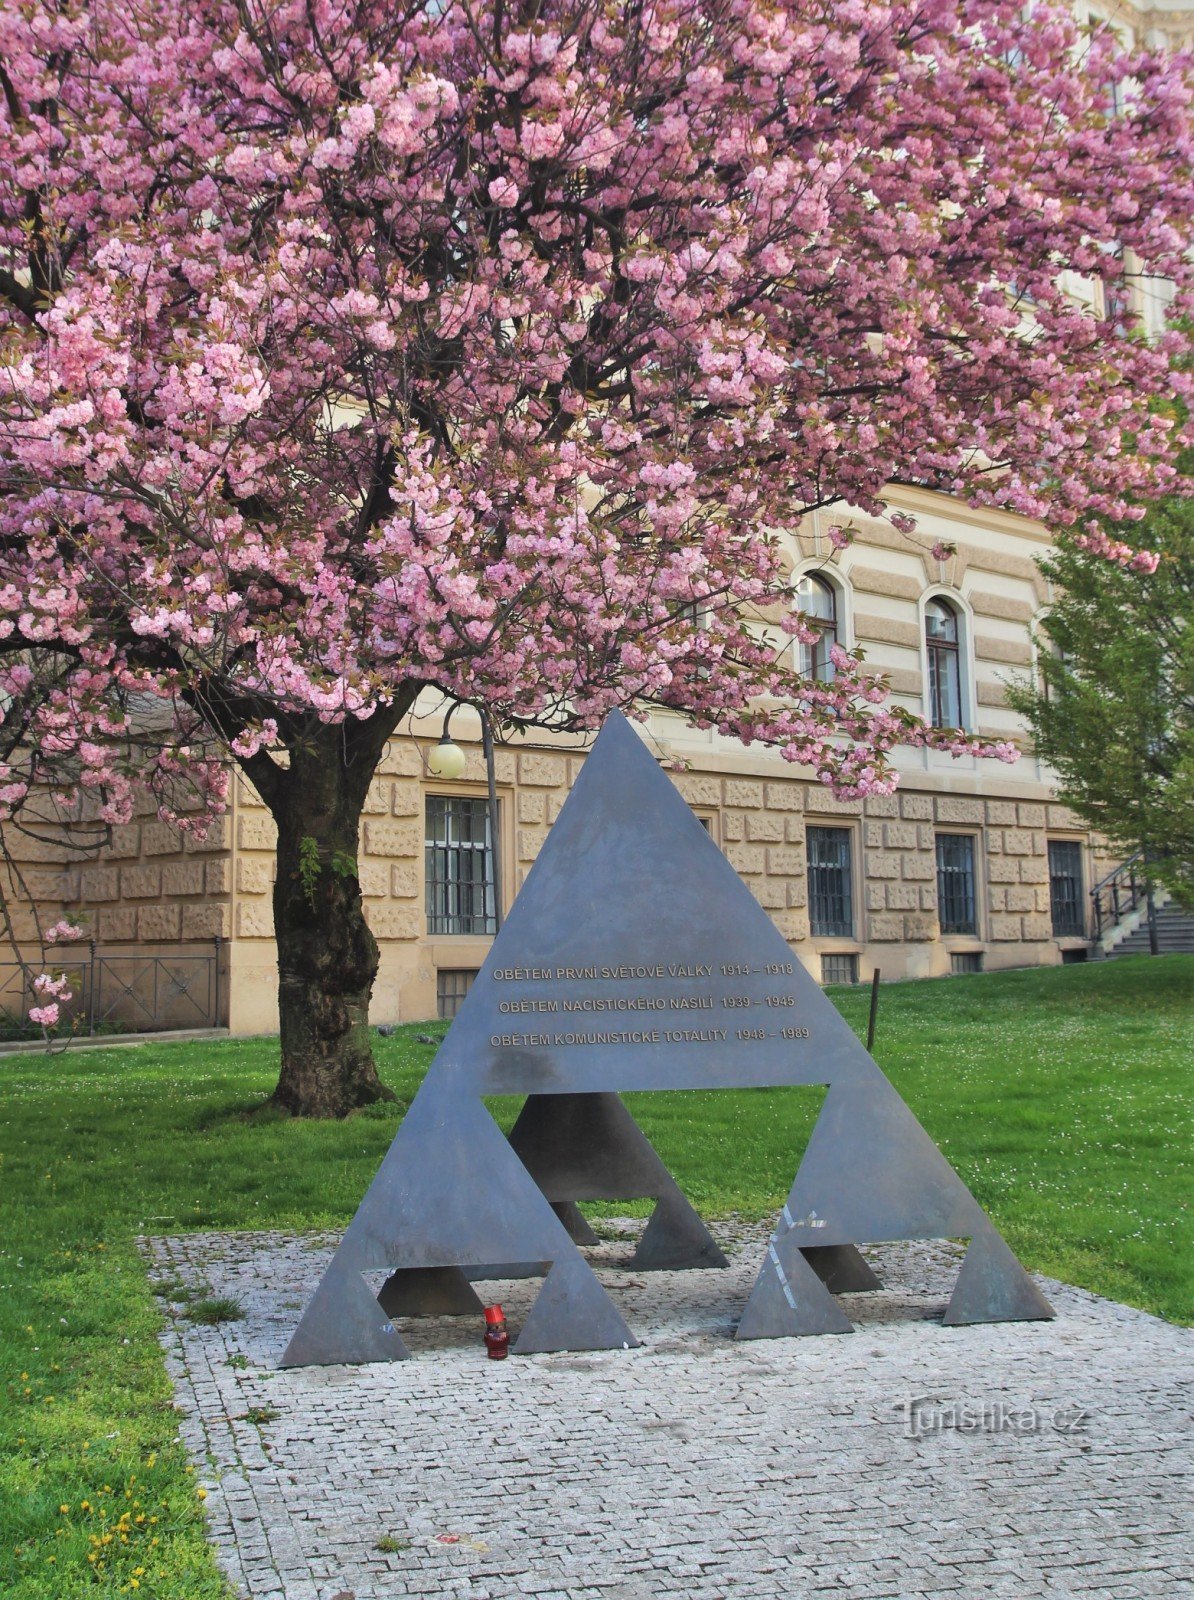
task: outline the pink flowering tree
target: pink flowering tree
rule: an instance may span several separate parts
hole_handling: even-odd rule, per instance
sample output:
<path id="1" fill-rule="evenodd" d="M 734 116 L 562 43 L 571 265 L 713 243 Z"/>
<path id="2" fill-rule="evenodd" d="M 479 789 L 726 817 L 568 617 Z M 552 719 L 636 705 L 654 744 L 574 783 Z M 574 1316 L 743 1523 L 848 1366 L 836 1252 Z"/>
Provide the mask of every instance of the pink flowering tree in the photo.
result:
<path id="1" fill-rule="evenodd" d="M 801 637 L 774 531 L 835 500 L 880 514 L 888 485 L 914 482 L 1032 515 L 1079 542 L 1172 484 L 1176 330 L 1149 344 L 1135 337 L 1123 292 L 1082 305 L 1062 275 L 1170 277 L 1188 309 L 1189 64 L 1148 55 L 1120 59 L 1109 34 L 1080 34 L 1063 7 L 976 0 L 637 0 L 29 0 L 0 9 L 0 515 L 0 802 L 13 819 L 33 794 L 73 816 L 119 824 L 146 790 L 164 817 L 199 830 L 222 808 L 229 762 L 238 764 L 276 819 L 282 1067 L 276 1102 L 295 1112 L 338 1116 L 383 1094 L 369 1050 L 366 1013 L 378 958 L 353 869 L 363 800 L 386 744 L 424 686 L 479 705 L 505 727 L 593 728 L 612 705 L 675 707 L 744 741 L 764 741 L 849 796 L 892 786 L 887 755 L 898 742 L 973 748 L 959 735 L 926 730 L 843 652 L 832 683 L 807 683 L 757 620 L 769 615 Z"/>

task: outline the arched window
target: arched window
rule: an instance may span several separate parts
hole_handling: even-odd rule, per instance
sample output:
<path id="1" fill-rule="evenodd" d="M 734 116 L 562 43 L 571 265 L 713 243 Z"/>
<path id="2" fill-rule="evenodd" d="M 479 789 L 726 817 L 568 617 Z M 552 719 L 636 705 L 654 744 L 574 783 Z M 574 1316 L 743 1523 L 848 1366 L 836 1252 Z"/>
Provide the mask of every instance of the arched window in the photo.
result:
<path id="1" fill-rule="evenodd" d="M 925 638 L 927 653 L 930 721 L 933 726 L 950 728 L 963 726 L 959 618 L 956 609 L 945 598 L 933 597 L 925 606 Z"/>
<path id="2" fill-rule="evenodd" d="M 813 643 L 798 643 L 798 667 L 803 676 L 822 682 L 830 682 L 835 675 L 830 651 L 838 639 L 837 597 L 834 587 L 826 580 L 813 573 L 805 573 L 796 587 L 796 603 L 804 621 L 818 630 L 818 637 Z"/>

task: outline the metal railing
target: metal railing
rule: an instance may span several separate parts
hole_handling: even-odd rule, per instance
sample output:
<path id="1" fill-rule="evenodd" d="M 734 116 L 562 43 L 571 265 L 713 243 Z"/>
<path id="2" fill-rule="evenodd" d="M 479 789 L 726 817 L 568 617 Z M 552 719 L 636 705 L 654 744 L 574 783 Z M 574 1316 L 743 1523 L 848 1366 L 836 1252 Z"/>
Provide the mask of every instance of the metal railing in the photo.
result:
<path id="1" fill-rule="evenodd" d="M 1097 883 L 1090 892 L 1095 940 L 1101 938 L 1105 929 L 1113 927 L 1147 901 L 1149 896 L 1149 882 L 1145 869 L 1145 855 L 1141 849 Z"/>
<path id="2" fill-rule="evenodd" d="M 221 1026 L 223 937 L 212 938 L 209 950 L 166 950 L 160 944 L 147 951 L 124 950 L 109 954 L 91 940 L 84 955 L 74 946 L 69 955 L 52 953 L 45 965 L 14 960 L 0 963 L 0 1019 L 11 1031 L 36 1028 L 28 1020 L 29 1008 L 39 1003 L 32 985 L 40 970 L 68 976 L 71 997 L 60 1002 L 59 1035 L 94 1035 L 100 1032 L 155 1032 Z"/>

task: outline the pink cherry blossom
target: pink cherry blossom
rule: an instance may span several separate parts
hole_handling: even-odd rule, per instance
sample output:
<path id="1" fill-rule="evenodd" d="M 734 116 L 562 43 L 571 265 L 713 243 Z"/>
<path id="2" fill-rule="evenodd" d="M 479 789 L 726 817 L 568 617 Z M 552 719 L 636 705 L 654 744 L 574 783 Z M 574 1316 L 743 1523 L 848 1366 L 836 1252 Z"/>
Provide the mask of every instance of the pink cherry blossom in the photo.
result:
<path id="1" fill-rule="evenodd" d="M 1101 531 L 1179 485 L 1176 406 L 1192 388 L 1182 321 L 1191 312 L 1191 61 L 1148 49 L 1124 56 L 1109 30 L 1081 31 L 1063 3 L 1002 0 L 813 0 L 548 6 L 324 0 L 256 8 L 224 0 L 94 0 L 84 8 L 33 0 L 0 11 L 0 335 L 0 460 L 3 466 L 0 653 L 7 739 L 0 762 L 0 820 L 47 791 L 96 822 L 125 822 L 146 793 L 158 815 L 200 833 L 225 805 L 231 756 L 278 815 L 298 802 L 304 751 L 341 765 L 346 786 L 365 780 L 421 688 L 483 704 L 505 723 L 589 729 L 614 705 L 676 707 L 730 736 L 775 747 L 847 796 L 891 789 L 890 751 L 903 742 L 1006 758 L 1007 749 L 928 727 L 890 702 L 883 679 L 851 658 L 828 684 L 807 684 L 751 618 L 795 602 L 776 530 L 831 505 L 881 517 L 891 486 L 907 482 L 1034 518 L 1140 572 L 1152 557 Z M 1122 284 L 1129 271 L 1175 284 L 1168 320 L 1151 340 L 1136 337 L 1128 296 L 1075 300 L 1062 271 Z M 829 543 L 849 542 L 843 511 Z"/>

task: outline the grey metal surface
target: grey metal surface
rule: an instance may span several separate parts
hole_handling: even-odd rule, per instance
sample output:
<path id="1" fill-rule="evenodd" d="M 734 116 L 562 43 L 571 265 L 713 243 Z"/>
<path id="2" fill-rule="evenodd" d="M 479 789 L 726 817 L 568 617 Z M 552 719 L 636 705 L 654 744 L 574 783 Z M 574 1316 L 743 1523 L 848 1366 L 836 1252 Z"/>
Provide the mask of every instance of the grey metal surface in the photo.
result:
<path id="1" fill-rule="evenodd" d="M 633 1266 L 639 1270 L 727 1266 L 726 1259 L 621 1100 L 615 1093 L 529 1095 L 509 1137 L 512 1147 L 560 1216 L 560 1202 L 655 1198 L 658 1202 L 633 1258 Z M 574 1204 L 565 1222 L 575 1242 L 592 1242 L 595 1237 Z M 577 1238 L 577 1218 L 589 1236 Z"/>
<path id="2" fill-rule="evenodd" d="M 401 1358 L 408 1352 L 362 1275 L 387 1268 L 397 1298 L 401 1272 L 457 1266 L 471 1280 L 496 1274 L 496 1263 L 547 1274 L 515 1351 L 608 1348 L 636 1342 L 569 1236 L 576 1217 L 556 1207 L 585 1198 L 625 1198 L 629 1182 L 660 1200 L 642 1245 L 640 1266 L 699 1260 L 713 1242 L 616 1096 L 627 1090 L 826 1084 L 825 1102 L 738 1329 L 739 1338 L 848 1330 L 850 1325 L 817 1271 L 819 1261 L 831 1283 L 863 1287 L 855 1255 L 807 1257 L 802 1253 L 897 1238 L 967 1237 L 974 1240 L 949 1309 L 952 1321 L 1050 1316 L 1050 1308 L 996 1235 L 985 1215 L 714 844 L 623 716 L 608 720 L 283 1358 L 284 1365 Z M 532 1172 L 484 1108 L 483 1095 L 530 1095 L 520 1143 Z"/>
<path id="3" fill-rule="evenodd" d="M 882 1283 L 857 1249 L 851 1245 L 806 1248 L 801 1252 L 830 1293 L 861 1292 L 882 1289 Z"/>
<path id="4" fill-rule="evenodd" d="M 386 1280 L 377 1296 L 378 1304 L 390 1319 L 401 1317 L 473 1314 L 480 1317 L 484 1306 L 466 1277 L 457 1267 L 443 1268 L 418 1268 L 396 1271 Z"/>
<path id="5" fill-rule="evenodd" d="M 598 1243 L 598 1236 L 576 1204 L 571 1201 L 552 1202 L 552 1208 L 574 1242 L 579 1245 L 591 1245 Z"/>

